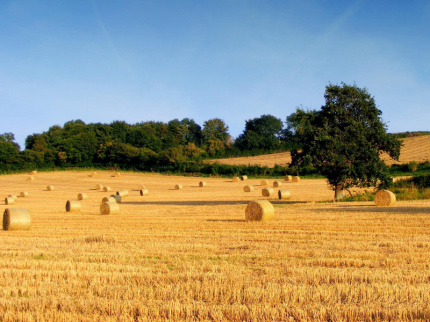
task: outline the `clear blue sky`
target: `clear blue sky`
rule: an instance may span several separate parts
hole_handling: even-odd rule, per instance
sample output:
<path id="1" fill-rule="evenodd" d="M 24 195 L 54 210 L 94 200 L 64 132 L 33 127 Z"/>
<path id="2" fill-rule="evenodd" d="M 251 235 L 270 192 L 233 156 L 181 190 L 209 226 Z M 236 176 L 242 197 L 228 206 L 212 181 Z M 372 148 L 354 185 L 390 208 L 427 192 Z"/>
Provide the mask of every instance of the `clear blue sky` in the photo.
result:
<path id="1" fill-rule="evenodd" d="M 235 137 L 242 133 L 246 120 L 269 113 L 283 120 L 299 106 L 318 110 L 324 103 L 323 93 L 326 85 L 343 82 L 367 88 L 374 97 L 390 132 L 429 130 L 430 110 L 430 1 L 422 0 L 335 1 L 323 0 L 150 0 L 1 0 L 0 5 L 0 133 L 13 132 L 22 149 L 27 135 L 44 132 L 52 125 L 61 125 L 70 120 L 81 119 L 86 123 L 122 120 L 131 123 L 154 120 L 166 122 L 173 119 L 192 118 L 201 125 L 207 120 L 217 117 L 223 119 L 230 128 L 230 134 Z"/>

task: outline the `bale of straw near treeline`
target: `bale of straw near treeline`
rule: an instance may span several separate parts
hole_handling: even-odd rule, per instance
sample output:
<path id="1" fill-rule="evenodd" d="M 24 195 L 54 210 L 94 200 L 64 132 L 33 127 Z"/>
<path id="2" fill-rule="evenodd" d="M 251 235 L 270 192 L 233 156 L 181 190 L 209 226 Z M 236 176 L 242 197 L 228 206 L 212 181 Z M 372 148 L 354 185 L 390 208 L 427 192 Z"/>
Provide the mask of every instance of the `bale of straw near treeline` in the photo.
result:
<path id="1" fill-rule="evenodd" d="M 270 197 L 274 192 L 274 189 L 270 187 L 262 189 L 262 196 L 266 197 Z"/>
<path id="2" fill-rule="evenodd" d="M 281 199 L 290 199 L 291 195 L 290 191 L 288 190 L 290 189 L 282 189 L 278 191 L 278 198 Z"/>
<path id="3" fill-rule="evenodd" d="M 240 178 L 238 177 L 233 177 L 232 180 L 232 182 L 239 182 L 240 180 Z"/>
<path id="4" fill-rule="evenodd" d="M 385 207 L 394 206 L 396 202 L 396 197 L 394 193 L 388 190 L 380 190 L 375 194 L 374 201 L 376 206 L 381 207 Z"/>
<path id="5" fill-rule="evenodd" d="M 246 187 L 245 185 L 243 189 L 244 191 L 245 192 L 250 192 L 254 191 L 254 186 L 250 185 L 246 185 Z"/>
<path id="6" fill-rule="evenodd" d="M 203 181 L 202 181 L 200 182 L 199 183 L 199 187 L 203 187 L 207 186 L 207 183 Z"/>
<path id="7" fill-rule="evenodd" d="M 141 189 L 143 190 L 139 190 L 141 191 L 139 192 L 141 196 L 145 196 L 149 194 L 149 190 L 147 189 Z"/>
<path id="8" fill-rule="evenodd" d="M 88 199 L 88 195 L 85 193 L 79 193 L 78 196 L 78 200 L 84 200 Z"/>
<path id="9" fill-rule="evenodd" d="M 175 190 L 181 190 L 183 188 L 182 184 L 176 184 L 175 186 Z"/>
<path id="10" fill-rule="evenodd" d="M 31 223 L 31 217 L 30 213 L 27 209 L 13 208 L 6 208 L 3 215 L 3 229 L 7 231 L 10 230 L 29 230 Z"/>
<path id="11" fill-rule="evenodd" d="M 66 208 L 66 212 L 76 212 L 81 210 L 81 202 L 78 200 L 67 200 L 65 208 Z"/>
<path id="12" fill-rule="evenodd" d="M 260 185 L 263 186 L 267 186 L 269 183 L 269 181 L 264 179 L 262 181 L 261 179 Z"/>
<path id="13" fill-rule="evenodd" d="M 120 213 L 120 209 L 118 204 L 115 202 L 105 202 L 107 203 L 102 203 L 100 206 L 100 214 L 103 215 L 115 215 Z"/>
<path id="14" fill-rule="evenodd" d="M 263 221 L 263 222 L 272 220 L 274 217 L 274 208 L 272 204 L 268 201 L 266 200 L 256 200 L 258 201 L 253 201 L 249 203 L 245 211 L 245 220 L 248 221 Z"/>

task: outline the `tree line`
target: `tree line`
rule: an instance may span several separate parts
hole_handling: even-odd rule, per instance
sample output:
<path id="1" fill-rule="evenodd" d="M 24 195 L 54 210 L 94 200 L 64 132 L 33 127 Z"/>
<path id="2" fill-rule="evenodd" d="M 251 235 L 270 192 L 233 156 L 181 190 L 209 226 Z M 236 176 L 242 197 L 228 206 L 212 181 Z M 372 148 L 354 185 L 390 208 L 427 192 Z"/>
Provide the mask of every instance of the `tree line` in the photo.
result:
<path id="1" fill-rule="evenodd" d="M 25 141 L 25 148 L 22 152 L 15 140 L 13 132 L 0 135 L 0 170 L 6 171 L 23 170 L 34 168 L 44 168 L 77 166 L 84 167 L 100 166 L 144 170 L 186 162 L 212 158 L 258 154 L 289 149 L 285 139 L 283 123 L 280 119 L 270 115 L 264 115 L 246 121 L 243 133 L 237 138 L 233 140 L 228 131 L 229 127 L 223 120 L 216 118 L 208 120 L 201 126 L 192 119 L 186 118 L 182 120 L 175 119 L 166 123 L 153 121 L 130 124 L 123 121 L 115 121 L 109 124 L 97 123 L 91 123 L 87 124 L 81 120 L 69 121 L 62 126 L 56 125 L 50 127 L 46 132 L 29 135 Z"/>
<path id="2" fill-rule="evenodd" d="M 134 124 L 118 121 L 107 124 L 96 123 L 86 124 L 82 120 L 69 121 L 62 126 L 54 125 L 45 132 L 28 136 L 25 141 L 25 150 L 20 152 L 12 133 L 5 133 L 0 136 L 0 169 L 4 171 L 61 166 L 108 167 L 117 167 L 126 169 L 187 172 L 228 172 L 234 169 L 220 169 L 218 165 L 208 167 L 200 160 L 210 157 L 236 156 L 251 151 L 262 153 L 278 150 L 291 150 L 292 161 L 289 170 L 293 169 L 298 172 L 317 173 L 326 177 L 336 196 L 340 196 L 344 191 L 354 186 L 364 187 L 389 184 L 390 180 L 387 167 L 380 157 L 381 153 L 386 152 L 394 159 L 399 159 L 401 143 L 396 137 L 387 133 L 387 128 L 381 117 L 382 113 L 376 106 L 374 99 L 366 89 L 342 83 L 341 85 L 327 85 L 325 91 L 325 103 L 320 110 L 306 110 L 299 108 L 286 119 L 286 128 L 281 120 L 271 115 L 265 115 L 246 121 L 243 133 L 233 141 L 228 132 L 228 127 L 223 120 L 217 118 L 206 121 L 201 128 L 193 119 L 173 120 L 167 123 L 159 122 L 143 122 Z M 266 173 L 266 168 L 259 171 Z"/>

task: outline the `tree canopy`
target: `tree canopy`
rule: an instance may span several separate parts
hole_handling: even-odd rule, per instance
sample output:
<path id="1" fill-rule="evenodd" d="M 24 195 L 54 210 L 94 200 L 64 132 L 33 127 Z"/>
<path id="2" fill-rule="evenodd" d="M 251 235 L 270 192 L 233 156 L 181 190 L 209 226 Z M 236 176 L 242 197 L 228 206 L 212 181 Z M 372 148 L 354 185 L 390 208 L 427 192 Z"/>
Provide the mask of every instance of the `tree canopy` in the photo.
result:
<path id="1" fill-rule="evenodd" d="M 323 175 L 327 176 L 328 182 L 335 192 L 335 199 L 343 189 L 347 189 L 353 186 L 376 186 L 378 182 L 387 183 L 388 179 L 385 163 L 380 159 L 381 153 L 386 152 L 393 158 L 398 160 L 400 153 L 400 142 L 395 138 L 387 133 L 385 124 L 381 118 L 382 112 L 377 108 L 373 97 L 364 89 L 342 83 L 341 85 L 328 85 L 325 90 L 325 104 L 320 111 L 299 109 L 287 118 L 287 137 L 297 144 L 298 148 L 291 151 L 292 157 L 292 165 L 301 166 L 313 165 Z"/>

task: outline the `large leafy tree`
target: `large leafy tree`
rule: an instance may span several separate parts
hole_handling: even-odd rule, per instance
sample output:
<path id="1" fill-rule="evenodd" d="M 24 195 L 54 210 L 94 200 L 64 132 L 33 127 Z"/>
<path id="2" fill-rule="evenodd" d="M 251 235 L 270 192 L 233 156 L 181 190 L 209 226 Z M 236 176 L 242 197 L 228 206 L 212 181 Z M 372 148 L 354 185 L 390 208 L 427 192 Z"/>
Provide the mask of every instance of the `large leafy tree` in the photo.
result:
<path id="1" fill-rule="evenodd" d="M 381 153 L 386 152 L 393 158 L 399 160 L 401 142 L 386 132 L 387 128 L 381 117 L 382 112 L 377 108 L 373 97 L 364 89 L 342 83 L 341 85 L 330 85 L 325 88 L 325 105 L 318 111 L 313 110 L 307 111 L 299 109 L 287 118 L 287 137 L 300 148 L 291 151 L 292 155 L 292 165 L 301 166 L 312 165 L 318 169 L 320 173 L 326 176 L 329 184 L 335 192 L 335 200 L 342 190 L 355 186 L 363 187 L 376 186 L 379 182 L 384 183 L 389 182 L 385 164 L 380 158 Z"/>
<path id="2" fill-rule="evenodd" d="M 266 150 L 279 148 L 280 144 L 280 137 L 283 126 L 281 120 L 271 115 L 262 115 L 261 117 L 252 119 L 246 121 L 245 125 L 245 129 L 243 133 L 236 140 L 235 144 L 238 148 L 242 150 L 261 149 L 266 149 Z"/>

